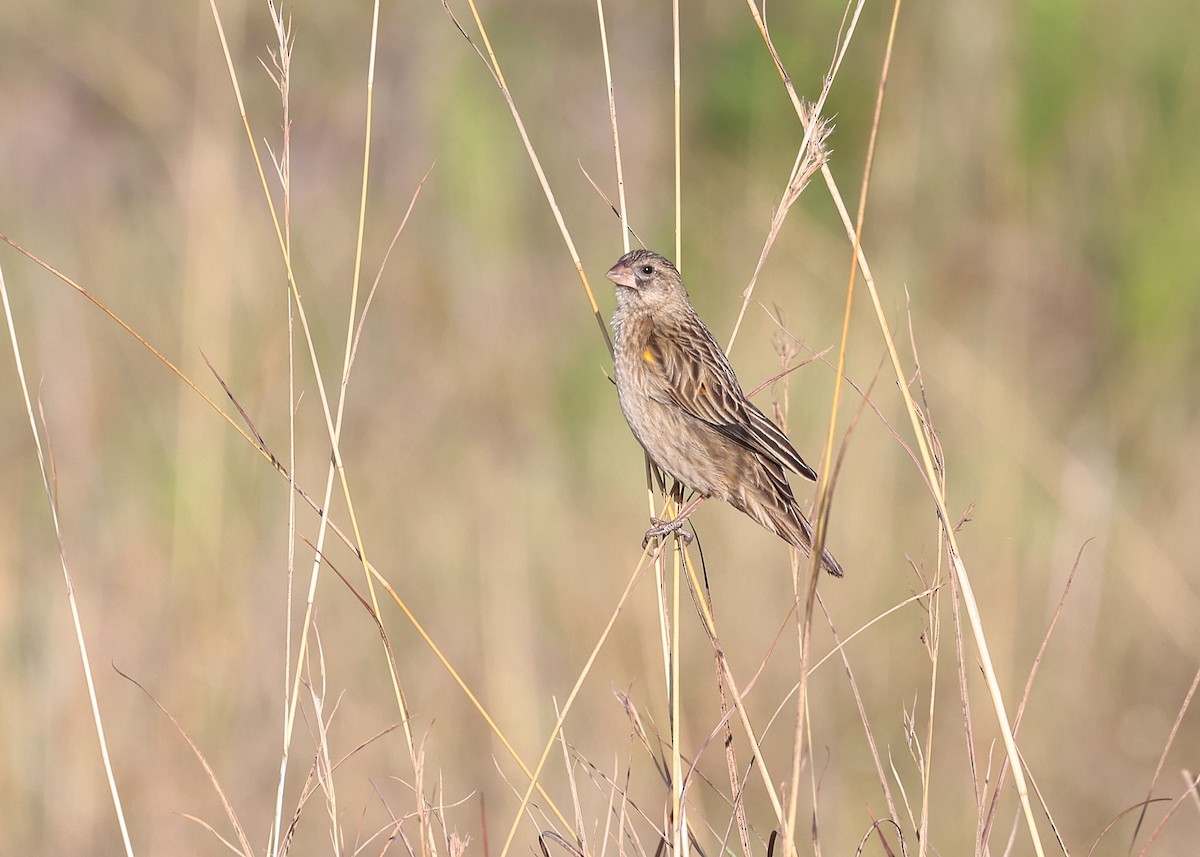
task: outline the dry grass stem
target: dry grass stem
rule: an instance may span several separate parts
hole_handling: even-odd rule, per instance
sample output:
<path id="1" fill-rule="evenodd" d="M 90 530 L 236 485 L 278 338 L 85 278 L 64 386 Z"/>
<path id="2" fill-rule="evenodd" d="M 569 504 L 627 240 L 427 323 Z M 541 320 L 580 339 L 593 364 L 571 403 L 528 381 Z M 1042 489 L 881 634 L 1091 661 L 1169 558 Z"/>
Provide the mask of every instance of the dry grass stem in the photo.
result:
<path id="1" fill-rule="evenodd" d="M 1052 70 L 1113 24 L 1062 41 L 1062 16 L 1013 30 L 1010 12 L 972 13 L 900 40 L 901 0 L 871 16 L 862 0 L 804 15 L 757 1 L 699 12 L 676 0 L 655 9 L 595 0 L 595 20 L 459 0 L 350 18 L 270 0 L 245 10 L 209 0 L 213 30 L 184 25 L 172 9 L 83 11 L 68 21 L 32 5 L 0 29 L 0 54 L 35 72 L 14 81 L 13 115 L 0 216 L 21 223 L 21 243 L 0 233 L 29 275 L 25 292 L 0 291 L 17 371 L 8 422 L 29 425 L 35 445 L 15 444 L 0 485 L 0 636 L 15 642 L 0 717 L 20 751 L 0 765 L 0 800 L 13 808 L 8 840 L 22 853 L 114 850 L 110 800 L 124 849 L 181 850 L 195 838 L 242 857 L 338 855 L 608 857 L 787 857 L 839 853 L 899 856 L 1099 853 L 1108 839 L 1138 857 L 1188 851 L 1200 814 L 1193 714 L 1200 597 L 1190 576 L 1194 407 L 1177 375 L 1196 347 L 1159 317 L 1190 318 L 1178 226 L 1149 225 L 1096 159 L 1095 139 L 1118 145 L 1145 210 L 1172 209 L 1157 185 L 1189 198 L 1183 113 L 1146 105 L 1142 125 L 1156 158 Z M 614 219 L 622 247 L 663 240 L 701 285 L 751 254 L 728 333 L 771 340 L 746 344 L 751 396 L 770 388 L 768 418 L 801 440 L 816 414 L 824 441 L 803 440 L 817 485 L 791 485 L 811 501 L 813 561 L 764 541 L 644 458 L 646 506 L 628 506 L 630 439 L 550 245 L 561 239 L 610 354 L 609 290 L 593 292 L 588 273 L 612 261 Z M 1144 38 L 1101 75 L 1106 92 L 1180 76 L 1177 57 Z M 663 520 L 704 503 L 686 530 L 636 549 L 643 515 Z M 848 578 L 818 589 L 818 560 L 827 537 Z M 139 663 L 104 680 L 90 660 Z M 1065 637 L 1096 657 L 1080 663 L 1057 650 Z M 851 138 L 831 161 L 832 116 Z M 812 408 L 820 378 L 834 383 L 825 407 Z M 1031 704 L 1053 685 L 1070 704 Z M 825 193 L 797 205 L 818 175 Z M 1099 281 L 1115 299 L 1088 302 Z M 150 824 L 167 812 L 191 824 Z M 86 288 L 59 268 L 86 271 Z"/>
<path id="2" fill-rule="evenodd" d="M 37 455 L 40 473 L 49 508 L 57 545 L 58 556 L 70 609 L 76 645 L 80 655 L 91 712 L 108 787 L 126 855 L 133 856 L 133 848 L 110 756 L 80 613 L 75 593 L 75 588 L 66 555 L 66 548 L 58 513 L 57 482 L 54 472 L 52 451 L 48 441 L 44 445 L 33 410 L 7 288 L 2 267 L 0 267 L 0 298 L 2 302 L 24 405 Z M 22 249 L 0 234 L 0 238 L 24 253 Z"/>

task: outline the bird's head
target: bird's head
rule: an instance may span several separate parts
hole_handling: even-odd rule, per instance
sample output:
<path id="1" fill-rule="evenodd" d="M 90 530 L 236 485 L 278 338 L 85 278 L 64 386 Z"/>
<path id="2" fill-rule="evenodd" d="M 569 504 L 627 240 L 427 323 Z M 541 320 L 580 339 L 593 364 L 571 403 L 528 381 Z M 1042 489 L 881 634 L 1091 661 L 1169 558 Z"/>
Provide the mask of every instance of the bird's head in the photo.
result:
<path id="1" fill-rule="evenodd" d="M 616 284 L 616 296 L 619 307 L 643 309 L 652 312 L 660 308 L 678 305 L 681 296 L 686 303 L 687 294 L 678 270 L 667 258 L 648 250 L 639 249 L 622 256 L 605 275 Z"/>

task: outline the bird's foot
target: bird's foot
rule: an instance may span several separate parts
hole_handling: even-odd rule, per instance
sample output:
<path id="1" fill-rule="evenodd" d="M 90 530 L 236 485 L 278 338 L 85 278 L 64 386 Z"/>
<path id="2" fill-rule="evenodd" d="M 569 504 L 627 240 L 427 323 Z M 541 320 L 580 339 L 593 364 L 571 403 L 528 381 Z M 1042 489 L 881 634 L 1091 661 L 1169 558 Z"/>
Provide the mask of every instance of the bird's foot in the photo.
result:
<path id="1" fill-rule="evenodd" d="M 642 544 L 644 550 L 652 538 L 662 538 L 673 534 L 685 545 L 689 544 L 694 538 L 693 534 L 682 529 L 687 520 L 686 514 L 669 521 L 665 521 L 651 516 L 652 527 L 646 531 Z"/>

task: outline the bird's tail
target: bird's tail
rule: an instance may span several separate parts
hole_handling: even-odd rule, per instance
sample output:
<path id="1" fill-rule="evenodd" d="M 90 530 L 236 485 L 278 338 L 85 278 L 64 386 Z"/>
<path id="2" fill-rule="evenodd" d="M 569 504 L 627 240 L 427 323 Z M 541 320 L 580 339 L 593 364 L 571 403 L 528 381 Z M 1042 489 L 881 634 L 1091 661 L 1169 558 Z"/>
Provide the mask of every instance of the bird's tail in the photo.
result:
<path id="1" fill-rule="evenodd" d="M 813 537 L 812 525 L 793 501 L 787 510 L 786 521 L 791 522 L 791 531 L 787 533 L 781 532 L 781 536 L 810 556 Z M 820 561 L 823 568 L 830 574 L 839 578 L 844 576 L 844 572 L 839 562 L 826 548 L 822 547 Z"/>
<path id="2" fill-rule="evenodd" d="M 751 495 L 738 498 L 731 498 L 731 502 L 760 524 L 800 550 L 807 556 L 811 556 L 813 537 L 812 525 L 802 512 L 793 498 L 775 495 L 766 498 Z M 837 559 L 826 549 L 822 548 L 820 560 L 823 568 L 834 577 L 843 577 L 844 571 Z"/>

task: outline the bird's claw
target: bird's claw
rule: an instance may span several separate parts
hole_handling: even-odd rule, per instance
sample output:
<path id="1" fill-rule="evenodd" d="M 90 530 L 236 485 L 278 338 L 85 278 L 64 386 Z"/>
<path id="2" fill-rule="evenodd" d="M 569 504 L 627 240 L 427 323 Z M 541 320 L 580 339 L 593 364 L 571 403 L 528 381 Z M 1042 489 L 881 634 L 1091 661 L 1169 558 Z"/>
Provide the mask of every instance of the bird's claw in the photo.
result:
<path id="1" fill-rule="evenodd" d="M 686 522 L 686 518 L 680 518 L 666 521 L 651 516 L 652 527 L 646 531 L 642 544 L 644 550 L 652 538 L 661 538 L 673 534 L 685 545 L 689 544 L 694 538 L 693 534 L 682 529 Z"/>

